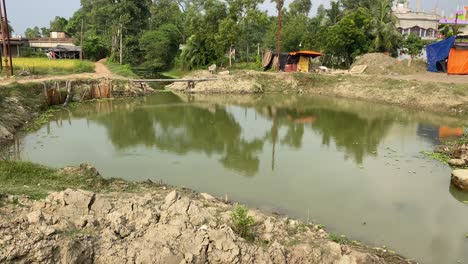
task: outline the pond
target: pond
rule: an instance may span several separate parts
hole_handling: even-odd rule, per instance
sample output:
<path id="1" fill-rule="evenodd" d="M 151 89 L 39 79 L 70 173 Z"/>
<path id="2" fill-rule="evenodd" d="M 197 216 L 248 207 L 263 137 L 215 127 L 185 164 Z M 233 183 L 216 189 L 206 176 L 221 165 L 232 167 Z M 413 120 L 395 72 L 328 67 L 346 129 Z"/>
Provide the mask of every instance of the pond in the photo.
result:
<path id="1" fill-rule="evenodd" d="M 341 234 L 374 246 L 383 246 L 424 263 L 455 263 L 468 261 L 468 203 L 468 196 L 450 186 L 450 167 L 420 155 L 423 150 L 431 151 L 441 140 L 459 136 L 465 124 L 456 118 L 367 103 L 313 96 L 286 95 L 240 96 L 177 95 L 165 92 L 142 98 L 84 103 L 56 114 L 52 120 L 37 131 L 21 135 L 9 150 L 11 157 L 55 167 L 91 163 L 106 177 L 118 177 L 134 181 L 150 180 L 210 193 L 255 207 L 282 212 L 292 217 L 324 224 L 329 232 Z"/>

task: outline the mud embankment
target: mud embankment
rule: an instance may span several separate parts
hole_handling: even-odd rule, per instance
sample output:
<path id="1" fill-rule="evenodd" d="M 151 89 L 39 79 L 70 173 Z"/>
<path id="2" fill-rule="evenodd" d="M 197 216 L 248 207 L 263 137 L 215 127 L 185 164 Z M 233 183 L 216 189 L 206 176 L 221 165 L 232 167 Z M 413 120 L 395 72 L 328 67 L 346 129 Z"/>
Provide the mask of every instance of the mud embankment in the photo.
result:
<path id="1" fill-rule="evenodd" d="M 182 83 L 175 83 L 167 87 L 178 91 L 187 91 L 193 93 L 228 93 L 235 94 L 279 92 L 286 93 L 307 93 L 346 98 L 389 104 L 430 111 L 466 115 L 468 111 L 468 83 L 425 82 L 410 80 L 405 80 L 404 76 L 400 79 L 394 76 L 390 78 L 383 75 L 363 75 L 359 76 L 349 75 L 339 75 L 292 73 L 281 73 L 250 71 L 240 71 L 225 75 L 216 75 L 218 80 L 196 83 L 195 88 L 188 90 L 186 85 Z M 200 78 L 213 75 L 203 71 L 191 73 L 191 78 Z"/>
<path id="2" fill-rule="evenodd" d="M 249 241 L 239 236 L 232 218 L 234 206 L 208 194 L 199 194 L 186 189 L 177 190 L 168 186 L 151 183 L 141 183 L 130 192 L 128 183 L 115 181 L 121 189 L 116 192 L 94 192 L 68 189 L 64 191 L 51 193 L 45 200 L 34 201 L 22 196 L 10 196 L 1 200 L 4 204 L 0 208 L 0 263 L 7 263 L 207 263 L 414 263 L 384 249 L 369 248 L 340 236 L 334 236 L 335 242 L 331 241 L 330 236 L 321 226 L 297 221 L 278 215 L 271 215 L 250 209 L 247 214 L 255 220 L 249 227 L 252 237 Z M 61 173 L 94 173 L 96 177 L 100 177 L 95 169 L 87 165 L 83 165 L 79 168 L 64 168 Z"/>
<path id="3" fill-rule="evenodd" d="M 97 79 L 80 80 L 54 80 L 41 83 L 11 84 L 7 86 L 0 87 L 0 147 L 10 142 L 13 138 L 15 133 L 25 125 L 40 117 L 40 113 L 46 110 L 53 105 L 62 105 L 67 101 L 69 103 L 97 99 L 141 96 L 155 91 L 146 84 L 134 83 L 123 80 Z"/>

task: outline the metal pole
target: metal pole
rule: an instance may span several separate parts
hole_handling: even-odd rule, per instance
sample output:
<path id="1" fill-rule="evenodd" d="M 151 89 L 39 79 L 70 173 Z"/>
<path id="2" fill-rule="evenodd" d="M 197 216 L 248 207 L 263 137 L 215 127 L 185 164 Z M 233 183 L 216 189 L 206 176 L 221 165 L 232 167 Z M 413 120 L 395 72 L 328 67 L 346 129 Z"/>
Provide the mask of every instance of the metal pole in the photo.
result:
<path id="1" fill-rule="evenodd" d="M 12 60 L 11 46 L 10 39 L 10 32 L 8 22 L 7 9 L 5 0 L 3 0 L 3 7 L 5 22 L 6 31 L 7 35 L 7 45 L 8 53 L 10 61 L 10 68 L 11 74 L 13 77 L 14 73 L 14 72 Z"/>
<path id="2" fill-rule="evenodd" d="M 2 56 L 3 55 L 5 63 L 5 72 L 7 79 L 9 76 L 9 67 L 8 58 L 6 55 L 7 50 L 6 43 L 5 30 L 5 26 L 3 17 L 3 13 L 1 3 L 0 5 L 0 26 L 2 33 L 3 52 Z"/>
<path id="3" fill-rule="evenodd" d="M 278 60 L 277 69 L 275 70 L 280 71 L 280 61 L 281 43 L 281 23 L 282 5 L 282 0 L 278 0 L 278 21 L 277 40 L 277 58 Z"/>

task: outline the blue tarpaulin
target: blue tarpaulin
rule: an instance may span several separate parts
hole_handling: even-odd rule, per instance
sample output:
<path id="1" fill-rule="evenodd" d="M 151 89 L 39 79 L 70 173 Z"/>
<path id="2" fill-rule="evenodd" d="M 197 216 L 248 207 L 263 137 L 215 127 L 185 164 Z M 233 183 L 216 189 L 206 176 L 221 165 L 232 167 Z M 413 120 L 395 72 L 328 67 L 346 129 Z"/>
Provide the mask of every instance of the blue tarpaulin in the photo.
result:
<path id="1" fill-rule="evenodd" d="M 437 62 L 441 61 L 445 61 L 449 56 L 450 50 L 453 46 L 455 42 L 455 38 L 454 36 L 449 38 L 442 41 L 437 42 L 427 46 L 426 48 L 427 56 L 428 67 L 428 71 L 433 72 L 437 72 L 439 71 L 437 67 Z"/>

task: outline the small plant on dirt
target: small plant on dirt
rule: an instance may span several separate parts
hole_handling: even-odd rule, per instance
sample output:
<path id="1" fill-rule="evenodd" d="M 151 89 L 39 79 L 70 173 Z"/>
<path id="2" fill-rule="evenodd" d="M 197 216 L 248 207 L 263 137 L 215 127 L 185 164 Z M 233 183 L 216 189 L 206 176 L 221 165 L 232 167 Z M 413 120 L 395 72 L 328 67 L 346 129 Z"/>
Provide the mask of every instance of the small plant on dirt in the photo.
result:
<path id="1" fill-rule="evenodd" d="M 328 238 L 332 241 L 341 244 L 349 244 L 350 242 L 350 241 L 347 237 L 343 235 L 339 235 L 331 233 L 330 233 Z"/>
<path id="2" fill-rule="evenodd" d="M 248 216 L 248 210 L 245 206 L 241 205 L 236 205 L 232 213 L 231 218 L 235 232 L 245 239 L 251 241 L 255 240 L 254 239 L 254 235 L 252 229 L 252 228 L 255 224 L 255 221 L 252 216 Z"/>
<path id="3" fill-rule="evenodd" d="M 422 154 L 432 159 L 437 160 L 443 163 L 448 163 L 448 162 L 450 159 L 451 158 L 447 155 L 443 153 L 433 152 L 423 151 Z"/>

